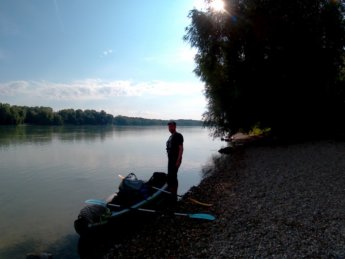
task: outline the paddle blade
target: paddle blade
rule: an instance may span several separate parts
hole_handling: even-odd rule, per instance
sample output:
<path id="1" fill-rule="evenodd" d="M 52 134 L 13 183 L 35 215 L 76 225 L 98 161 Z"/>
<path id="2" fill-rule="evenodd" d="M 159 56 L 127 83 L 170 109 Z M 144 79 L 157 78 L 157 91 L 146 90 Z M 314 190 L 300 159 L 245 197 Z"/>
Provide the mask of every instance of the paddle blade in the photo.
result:
<path id="1" fill-rule="evenodd" d="M 213 215 L 201 213 L 196 213 L 198 214 L 189 214 L 190 219 L 191 218 L 198 219 L 202 219 L 212 221 L 216 219 Z"/>
<path id="2" fill-rule="evenodd" d="M 88 204 L 99 205 L 105 207 L 106 207 L 107 203 L 105 201 L 101 200 L 91 199 L 89 199 L 84 202 Z"/>

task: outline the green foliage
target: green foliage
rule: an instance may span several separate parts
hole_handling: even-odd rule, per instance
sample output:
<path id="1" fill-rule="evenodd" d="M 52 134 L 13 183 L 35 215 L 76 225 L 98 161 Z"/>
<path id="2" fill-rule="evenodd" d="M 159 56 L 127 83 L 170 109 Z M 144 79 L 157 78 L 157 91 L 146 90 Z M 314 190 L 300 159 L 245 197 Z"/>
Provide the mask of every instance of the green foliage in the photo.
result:
<path id="1" fill-rule="evenodd" d="M 115 117 L 114 118 L 114 124 L 117 125 L 127 126 L 128 125 L 139 126 L 156 125 L 166 125 L 166 123 L 164 124 L 164 121 L 160 120 L 145 119 L 143 118 L 122 116 L 120 115 Z"/>
<path id="2" fill-rule="evenodd" d="M 194 10 L 190 11 L 191 24 L 186 29 L 185 40 L 198 50 L 195 60 L 196 64 L 195 72 L 205 84 L 205 95 L 208 101 L 208 106 L 204 116 L 205 124 L 212 127 L 216 136 L 220 136 L 227 132 L 236 132 L 240 127 L 248 131 L 258 120 L 263 127 L 271 127 L 276 134 L 289 135 L 313 132 L 317 134 L 324 134 L 328 131 L 341 126 L 345 111 L 344 71 L 345 21 L 344 1 L 314 0 L 242 0 L 225 0 L 226 12 L 202 11 Z"/>
<path id="3" fill-rule="evenodd" d="M 166 126 L 168 121 L 166 120 L 152 119 L 148 119 L 137 117 L 131 117 L 123 116 L 119 115 L 119 116 L 114 117 L 114 124 L 116 125 L 120 125 L 124 126 L 128 125 L 135 126 L 155 126 L 153 125 L 160 126 Z M 178 119 L 180 120 L 176 120 L 177 125 L 182 126 L 202 126 L 202 122 L 198 120 L 190 120 Z"/>
<path id="4" fill-rule="evenodd" d="M 167 120 L 148 119 L 142 118 L 121 116 L 121 115 L 115 117 L 110 114 L 108 114 L 104 111 L 98 112 L 94 110 L 84 110 L 64 109 L 57 112 L 54 112 L 52 108 L 48 107 L 40 107 L 12 106 L 8 104 L 4 104 L 0 103 L 0 125 L 16 125 L 25 123 L 39 125 L 61 125 L 65 124 L 72 125 L 103 125 L 134 126 L 138 126 L 167 125 Z M 203 122 L 196 120 L 175 120 L 179 126 L 201 126 Z"/>
<path id="5" fill-rule="evenodd" d="M 15 106 L 11 106 L 8 104 L 4 104 L 0 103 L 0 125 L 2 124 L 13 125 L 20 124 L 24 122 L 24 120 L 26 112 L 22 107 Z"/>
<path id="6" fill-rule="evenodd" d="M 257 124 L 256 123 L 248 133 L 249 136 L 256 136 L 265 135 L 271 132 L 271 128 L 262 128 L 260 125 L 260 123 Z"/>

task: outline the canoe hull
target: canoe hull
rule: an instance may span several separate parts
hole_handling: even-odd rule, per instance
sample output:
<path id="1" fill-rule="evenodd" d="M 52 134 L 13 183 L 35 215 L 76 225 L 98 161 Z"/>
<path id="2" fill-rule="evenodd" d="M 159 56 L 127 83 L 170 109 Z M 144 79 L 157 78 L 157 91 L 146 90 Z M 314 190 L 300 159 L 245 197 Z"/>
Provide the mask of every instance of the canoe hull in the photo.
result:
<path id="1" fill-rule="evenodd" d="M 74 223 L 75 231 L 81 236 L 92 235 L 105 230 L 120 232 L 127 231 L 137 225 L 143 224 L 152 218 L 152 214 L 146 213 L 138 209 L 157 209 L 161 210 L 166 207 L 171 197 L 172 196 L 163 191 L 167 190 L 166 177 L 166 173 L 159 173 L 155 172 L 149 181 L 145 183 L 147 188 L 145 194 L 141 197 L 131 197 L 127 198 L 120 192 L 111 196 L 104 202 L 105 206 L 97 205 L 86 205 L 80 212 L 77 219 Z M 108 204 L 115 204 L 117 207 L 112 206 Z M 159 188 L 160 190 L 155 189 L 151 187 Z"/>

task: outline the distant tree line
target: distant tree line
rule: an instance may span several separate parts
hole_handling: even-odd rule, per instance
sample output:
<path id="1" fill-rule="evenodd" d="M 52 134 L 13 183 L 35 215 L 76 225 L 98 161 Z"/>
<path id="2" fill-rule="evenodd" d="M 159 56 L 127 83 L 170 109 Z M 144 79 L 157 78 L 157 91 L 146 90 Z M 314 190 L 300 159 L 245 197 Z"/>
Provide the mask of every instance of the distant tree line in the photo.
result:
<path id="1" fill-rule="evenodd" d="M 163 125 L 167 124 L 167 120 L 138 118 L 140 117 L 115 116 L 108 114 L 103 110 L 99 112 L 94 110 L 68 109 L 64 109 L 57 112 L 54 112 L 52 108 L 48 107 L 35 107 L 19 106 L 0 103 L 0 125 L 17 125 L 22 124 L 45 125 L 117 125 L 140 126 Z M 177 120 L 178 125 L 185 126 L 201 126 L 203 122 L 196 120 Z"/>

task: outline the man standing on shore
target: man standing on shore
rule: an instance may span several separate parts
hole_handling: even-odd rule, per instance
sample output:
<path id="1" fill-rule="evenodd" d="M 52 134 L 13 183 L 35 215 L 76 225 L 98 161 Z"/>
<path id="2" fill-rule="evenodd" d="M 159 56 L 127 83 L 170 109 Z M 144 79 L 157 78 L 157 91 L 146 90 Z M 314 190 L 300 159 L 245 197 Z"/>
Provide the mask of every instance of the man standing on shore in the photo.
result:
<path id="1" fill-rule="evenodd" d="M 171 134 L 166 144 L 166 148 L 168 157 L 168 170 L 167 181 L 168 187 L 170 192 L 176 195 L 177 195 L 178 184 L 177 175 L 178 170 L 182 162 L 183 146 L 183 142 L 184 140 L 182 134 L 178 133 L 176 130 L 176 122 L 171 120 L 167 123 L 169 131 Z"/>

